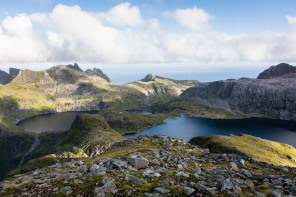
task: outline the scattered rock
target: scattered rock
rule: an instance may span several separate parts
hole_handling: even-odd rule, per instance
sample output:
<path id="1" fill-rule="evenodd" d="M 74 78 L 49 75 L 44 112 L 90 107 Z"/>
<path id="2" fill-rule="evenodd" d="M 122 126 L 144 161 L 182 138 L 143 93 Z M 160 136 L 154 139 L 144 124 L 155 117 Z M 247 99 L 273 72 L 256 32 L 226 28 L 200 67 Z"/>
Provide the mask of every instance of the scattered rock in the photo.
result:
<path id="1" fill-rule="evenodd" d="M 188 187 L 184 187 L 183 190 L 184 188 L 184 193 L 186 196 L 190 196 L 193 195 L 194 191 L 195 193 L 195 189 Z"/>
<path id="2" fill-rule="evenodd" d="M 158 177 L 162 176 L 158 173 L 151 170 L 148 170 L 144 172 L 143 175 L 145 177 L 150 178 Z"/>
<path id="3" fill-rule="evenodd" d="M 101 187 L 97 187 L 94 192 L 95 196 L 110 196 L 115 194 L 119 191 L 116 188 L 116 186 L 113 181 L 112 181 L 108 178 L 104 177 L 102 183 L 105 184 Z"/>
<path id="4" fill-rule="evenodd" d="M 132 181 L 133 185 L 138 186 L 143 185 L 141 184 L 146 184 L 147 182 L 145 179 L 139 178 L 135 176 L 128 174 L 126 174 L 125 179 L 125 180 L 130 181 Z"/>
<path id="5" fill-rule="evenodd" d="M 130 165 L 131 164 L 134 168 L 139 169 L 144 169 L 148 167 L 149 163 L 149 162 L 146 158 L 136 155 L 134 155 L 130 157 L 128 161 Z"/>
<path id="6" fill-rule="evenodd" d="M 237 164 L 233 162 L 230 162 L 228 166 L 229 168 L 234 170 L 237 171 L 239 170 Z"/>

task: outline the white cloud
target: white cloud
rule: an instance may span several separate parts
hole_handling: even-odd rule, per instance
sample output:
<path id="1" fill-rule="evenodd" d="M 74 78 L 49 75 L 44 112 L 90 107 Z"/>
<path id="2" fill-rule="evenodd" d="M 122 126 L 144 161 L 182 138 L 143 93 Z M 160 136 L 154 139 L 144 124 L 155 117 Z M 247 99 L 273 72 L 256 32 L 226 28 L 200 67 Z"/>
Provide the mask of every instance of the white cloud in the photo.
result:
<path id="1" fill-rule="evenodd" d="M 112 8 L 107 12 L 105 13 L 101 13 L 97 14 L 98 18 L 103 21 L 109 23 L 113 25 L 124 26 L 124 25 L 135 26 L 140 26 L 143 24 L 143 20 L 142 20 L 140 11 L 138 7 L 136 6 L 131 7 L 131 4 L 127 2 L 126 3 L 122 3 Z"/>
<path id="2" fill-rule="evenodd" d="M 31 22 L 28 16 L 23 14 L 21 14 L 14 17 L 6 17 L 3 21 L 1 25 L 2 32 L 0 35 L 0 62 L 15 62 L 46 61 L 52 57 L 52 52 L 51 48 L 44 43 L 45 37 L 34 30 Z"/>
<path id="3" fill-rule="evenodd" d="M 293 16 L 286 15 L 286 18 L 290 25 L 291 24 L 296 24 L 296 17 L 291 17 Z"/>
<path id="4" fill-rule="evenodd" d="M 190 8 L 186 9 L 177 9 L 177 10 L 173 12 L 169 11 L 164 13 L 165 16 L 168 16 L 174 18 L 177 22 L 183 26 L 190 28 L 194 30 L 200 31 L 202 30 L 203 31 L 206 29 L 208 29 L 209 25 L 208 23 L 211 17 L 209 14 L 202 9 L 200 9 L 196 7 L 195 7 L 191 9 Z"/>
<path id="5" fill-rule="evenodd" d="M 0 63 L 13 62 L 68 62 L 79 61 L 105 63 L 151 63 L 158 62 L 162 63 L 183 62 L 191 63 L 196 62 L 271 62 L 296 62 L 296 31 L 285 33 L 278 33 L 268 31 L 252 35 L 231 35 L 221 32 L 215 32 L 209 29 L 206 30 L 210 16 L 202 10 L 195 7 L 191 9 L 179 10 L 167 14 L 179 20 L 180 24 L 197 31 L 165 31 L 156 17 L 145 21 L 141 17 L 141 13 L 137 7 L 133 7 L 127 2 L 116 6 L 104 14 L 113 17 L 106 22 L 107 18 L 97 16 L 103 13 L 92 13 L 84 11 L 78 6 L 57 5 L 50 13 L 19 14 L 13 17 L 7 16 L 0 24 Z M 294 18 L 286 17 L 293 28 Z M 118 22 L 115 16 L 122 17 L 122 21 Z M 137 24 L 137 29 L 131 26 Z M 125 25 L 120 27 L 115 25 Z"/>

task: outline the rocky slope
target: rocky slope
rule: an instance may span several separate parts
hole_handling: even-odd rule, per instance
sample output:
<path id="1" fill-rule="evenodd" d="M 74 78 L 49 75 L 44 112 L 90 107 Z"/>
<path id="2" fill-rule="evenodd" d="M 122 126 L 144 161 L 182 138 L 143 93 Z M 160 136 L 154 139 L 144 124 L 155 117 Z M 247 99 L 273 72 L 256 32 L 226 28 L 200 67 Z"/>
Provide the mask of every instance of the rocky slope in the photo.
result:
<path id="1" fill-rule="evenodd" d="M 295 90 L 296 82 L 296 78 L 290 77 L 280 77 L 282 78 L 260 79 L 255 79 L 243 78 L 236 80 L 227 80 L 204 83 L 200 83 L 193 87 L 188 89 L 181 94 L 180 98 L 192 98 L 206 103 L 211 106 L 221 108 L 229 111 L 243 114 L 250 117 L 263 117 L 290 120 L 296 120 L 296 88 Z M 277 67 L 270 69 L 273 70 L 279 68 Z"/>
<path id="2" fill-rule="evenodd" d="M 109 109 L 101 110 L 96 114 L 82 114 L 77 116 L 71 127 L 68 131 L 52 132 L 45 132 L 37 134 L 25 132 L 19 132 L 17 133 L 0 130 L 0 180 L 11 170 L 14 169 L 24 171 L 23 167 L 18 169 L 16 167 L 22 167 L 23 164 L 30 166 L 30 162 L 27 164 L 28 161 L 35 158 L 39 158 L 47 155 L 54 154 L 56 158 L 92 158 L 97 156 L 109 148 L 111 144 L 120 141 L 125 138 L 121 134 L 132 132 L 138 132 L 143 129 L 154 126 L 158 124 L 163 124 L 167 116 L 163 114 L 153 114 L 149 115 L 143 114 L 137 114 L 120 110 Z"/>
<path id="3" fill-rule="evenodd" d="M 275 66 L 272 66 L 266 70 L 259 74 L 260 75 L 256 78 L 259 79 L 268 79 L 272 78 L 289 77 L 296 77 L 296 67 L 293 66 L 285 63 L 282 63 Z"/>
<path id="4" fill-rule="evenodd" d="M 247 156 L 252 158 L 258 161 L 266 162 L 270 164 L 296 167 L 296 149 L 289 145 L 273 141 L 262 139 L 258 137 L 243 134 L 239 136 L 232 135 L 228 136 L 218 135 L 209 135 L 196 137 L 192 138 L 189 142 L 191 144 L 197 145 L 204 148 L 209 148 L 210 152 L 223 153 L 233 153 Z"/>
<path id="5" fill-rule="evenodd" d="M 40 195 L 49 196 L 158 196 L 273 196 L 296 195 L 296 168 L 286 167 L 277 167 L 263 162 L 259 162 L 247 157 L 237 155 L 210 153 L 208 149 L 203 149 L 199 147 L 188 144 L 181 140 L 162 136 L 142 136 L 134 139 L 128 139 L 114 144 L 106 151 L 98 157 L 92 160 L 84 159 L 74 159 L 70 161 L 57 160 L 55 164 L 46 168 L 36 169 L 28 173 L 17 175 L 0 183 L 0 196 L 38 196 Z"/>

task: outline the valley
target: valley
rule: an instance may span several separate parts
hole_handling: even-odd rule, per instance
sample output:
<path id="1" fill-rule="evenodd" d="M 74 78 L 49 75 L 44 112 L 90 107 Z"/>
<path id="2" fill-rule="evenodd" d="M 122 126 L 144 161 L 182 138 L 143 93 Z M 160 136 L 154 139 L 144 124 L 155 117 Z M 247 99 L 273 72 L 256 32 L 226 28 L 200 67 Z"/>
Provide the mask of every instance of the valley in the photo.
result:
<path id="1" fill-rule="evenodd" d="M 0 86 L 0 180 L 9 177 L 15 180 L 18 175 L 26 173 L 32 178 L 31 173 L 35 170 L 46 169 L 53 165 L 74 165 L 77 172 L 81 170 L 75 162 L 82 161 L 86 163 L 87 169 L 83 174 L 87 180 L 92 173 L 91 166 L 96 162 L 106 162 L 98 159 L 112 158 L 126 161 L 127 157 L 138 152 L 149 159 L 151 170 L 155 170 L 161 166 L 172 171 L 172 175 L 176 175 L 175 170 L 189 172 L 196 170 L 198 166 L 193 167 L 187 160 L 193 156 L 197 158 L 203 155 L 207 158 L 216 157 L 224 157 L 216 167 L 222 167 L 225 163 L 237 161 L 234 155 L 223 156 L 222 154 L 236 154 L 248 161 L 249 169 L 255 173 L 261 173 L 254 166 L 264 166 L 267 170 L 273 172 L 273 166 L 285 165 L 291 167 L 296 167 L 296 150 L 291 146 L 246 135 L 239 136 L 245 133 L 260 137 L 260 130 L 266 136 L 275 136 L 272 140 L 278 141 L 276 134 L 280 132 L 288 134 L 293 138 L 295 130 L 294 126 L 296 105 L 294 69 L 285 69 L 291 65 L 281 64 L 261 73 L 257 79 L 248 79 L 244 78 L 204 83 L 193 80 L 175 80 L 149 74 L 141 80 L 121 85 L 114 85 L 110 79 L 99 69 L 83 71 L 78 64 L 56 66 L 44 71 L 19 70 L 17 75 L 8 83 Z M 216 134 L 236 134 L 224 137 L 192 138 L 202 134 L 193 133 L 191 137 L 185 138 L 188 124 L 180 123 L 170 129 L 170 118 L 186 118 L 192 122 L 194 117 L 198 117 L 200 121 L 208 120 L 208 126 L 217 123 L 217 127 L 210 127 L 201 135 Z M 185 170 L 179 170 L 174 167 L 170 169 L 161 161 L 157 168 L 153 167 L 153 159 L 148 151 L 169 151 L 177 157 L 185 157 Z M 165 133 L 170 136 L 175 132 L 182 132 L 179 138 L 187 140 L 189 144 L 182 140 L 157 136 L 143 137 L 139 136 L 133 139 L 124 139 L 130 135 L 142 135 L 141 130 L 145 134 L 150 135 L 149 130 L 167 125 Z M 21 191 L 22 180 L 19 185 L 14 183 L 0 183 L 4 189 L 16 187 L 12 193 Z M 251 127 L 245 127 L 240 131 L 238 126 L 231 129 L 226 124 L 233 125 L 260 125 L 265 121 L 264 126 L 259 126 L 253 131 Z M 265 151 L 262 156 L 252 152 L 246 152 L 245 148 L 249 146 L 248 142 L 256 149 Z M 211 171 L 209 159 L 198 164 L 206 171 Z M 115 182 L 119 189 L 119 196 L 124 194 L 126 186 Z M 71 183 L 71 190 L 73 195 L 79 193 L 79 187 Z M 153 192 L 156 187 L 165 187 L 158 182 L 153 186 L 146 191 Z M 53 186 L 60 188 L 61 184 L 57 175 Z M 194 191 L 210 192 L 210 190 L 200 189 L 204 186 L 198 186 Z M 35 120 L 32 127 L 26 126 L 25 121 Z M 112 170 L 107 172 L 109 177 L 118 178 Z M 135 147 L 126 146 L 125 142 L 138 143 Z M 147 110 L 153 113 L 134 113 L 138 110 Z M 260 187 L 256 192 L 264 192 L 269 191 L 267 186 L 266 191 Z M 276 157 L 269 159 L 267 155 L 277 153 Z M 219 133 L 219 126 L 227 128 Z M 289 168 L 288 172 L 294 174 L 294 168 Z M 281 169 L 276 172 L 276 177 L 282 173 Z M 218 187 L 222 191 L 224 180 Z M 209 148 L 210 152 L 205 151 L 199 148 Z M 54 127 L 45 127 L 45 122 Z M 57 171 L 66 169 L 53 167 Z M 198 181 L 206 180 L 206 177 L 200 179 L 197 176 Z M 199 163 L 200 159 L 189 161 Z M 269 125 L 273 130 L 268 133 Z M 232 177 L 227 173 L 226 179 Z M 254 117 L 259 121 L 252 122 Z M 243 142 L 248 144 L 239 147 Z M 295 194 L 293 190 L 289 189 L 290 193 Z M 191 187 L 187 183 L 183 187 Z M 249 191 L 247 186 L 243 191 Z M 52 196 L 52 191 L 46 191 Z M 136 176 L 143 176 L 139 174 L 132 174 Z M 67 191 L 59 193 L 65 195 Z M 49 118 L 43 120 L 42 116 Z M 248 132 L 242 131 L 249 128 Z"/>

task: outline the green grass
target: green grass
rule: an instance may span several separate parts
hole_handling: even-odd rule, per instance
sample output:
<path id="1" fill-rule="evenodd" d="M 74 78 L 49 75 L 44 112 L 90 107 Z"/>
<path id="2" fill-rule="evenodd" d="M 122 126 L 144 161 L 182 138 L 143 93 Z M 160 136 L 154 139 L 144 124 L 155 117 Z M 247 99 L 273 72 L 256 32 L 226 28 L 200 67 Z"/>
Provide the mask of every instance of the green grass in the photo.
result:
<path id="1" fill-rule="evenodd" d="M 262 161 L 270 164 L 287 166 L 296 167 L 296 149 L 291 146 L 286 144 L 273 141 L 267 140 L 252 136 L 248 135 L 242 135 L 238 136 L 232 135 L 228 136 L 216 135 L 207 135 L 209 136 L 204 136 L 192 138 L 189 143 L 201 146 L 202 147 L 208 147 L 211 152 L 234 153 L 241 154 L 252 158 L 258 161 Z"/>

